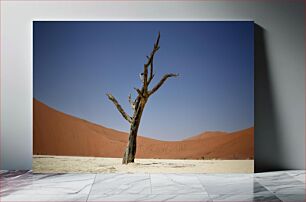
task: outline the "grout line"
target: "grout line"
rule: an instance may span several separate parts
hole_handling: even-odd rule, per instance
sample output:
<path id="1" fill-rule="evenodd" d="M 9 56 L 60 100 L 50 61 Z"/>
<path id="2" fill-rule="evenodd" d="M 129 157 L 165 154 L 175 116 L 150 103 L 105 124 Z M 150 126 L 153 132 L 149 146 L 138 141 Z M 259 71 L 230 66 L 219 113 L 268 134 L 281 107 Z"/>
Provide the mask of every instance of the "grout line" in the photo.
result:
<path id="1" fill-rule="evenodd" d="M 92 190 L 92 188 L 95 182 L 97 174 L 96 173 L 91 187 L 87 197 L 86 202 L 88 201 L 90 194 Z"/>
<path id="2" fill-rule="evenodd" d="M 258 181 L 258 180 L 254 178 L 253 181 L 253 185 L 255 181 L 256 182 L 261 186 L 265 188 L 269 193 L 275 195 L 272 190 L 271 190 L 266 186 L 263 184 L 259 182 L 261 181 Z"/>
<path id="3" fill-rule="evenodd" d="M 198 174 L 195 175 L 200 184 L 201 185 L 208 196 L 209 201 L 213 202 L 213 198 L 212 198 L 204 185 L 202 184 Z"/>
<path id="4" fill-rule="evenodd" d="M 260 181 L 259 181 L 255 178 L 254 177 L 253 182 L 256 182 L 263 187 L 269 192 L 271 193 L 269 194 L 271 194 L 276 198 L 278 199 L 282 202 L 282 199 L 281 201 L 280 199 L 277 195 L 277 194 L 273 192 L 273 191 L 268 188 L 268 186 L 263 185 L 265 184 L 260 183 Z M 253 195 L 255 194 L 257 193 L 253 193 Z M 258 194 L 261 195 L 263 194 Z"/>

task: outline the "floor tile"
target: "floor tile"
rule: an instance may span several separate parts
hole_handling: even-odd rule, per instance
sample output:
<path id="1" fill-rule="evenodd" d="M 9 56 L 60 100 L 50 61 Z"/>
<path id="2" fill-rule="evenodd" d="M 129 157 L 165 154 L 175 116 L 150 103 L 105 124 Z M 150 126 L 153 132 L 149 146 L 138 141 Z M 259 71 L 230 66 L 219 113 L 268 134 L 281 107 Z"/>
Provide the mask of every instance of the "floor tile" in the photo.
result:
<path id="1" fill-rule="evenodd" d="M 9 180 L 4 181 L 5 186 L 1 190 L 1 196 L 6 196 L 10 194 L 19 195 L 28 195 L 32 194 L 39 195 L 49 195 L 53 194 L 57 195 L 72 194 L 88 194 L 92 185 L 94 181 L 95 174 L 31 174 L 29 175 L 23 176 L 18 179 L 13 178 Z"/>
<path id="2" fill-rule="evenodd" d="M 298 170 L 298 171 L 296 170 L 294 171 L 290 171 L 286 172 L 287 174 L 293 177 L 293 178 L 302 182 L 305 183 L 306 178 L 305 171 L 301 170 L 303 171 Z"/>
<path id="3" fill-rule="evenodd" d="M 185 194 L 181 195 L 157 195 L 149 197 L 146 199 L 143 200 L 146 201 L 155 201 L 153 202 L 160 201 L 170 201 L 177 202 L 175 201 L 189 202 L 187 201 L 194 202 L 198 201 L 205 202 L 212 202 L 212 201 L 207 194 Z"/>
<path id="4" fill-rule="evenodd" d="M 229 174 L 211 174 L 209 175 L 199 175 L 197 176 L 207 192 L 211 195 L 220 195 L 227 194 L 240 195 L 238 194 L 247 195 L 253 195 L 254 193 L 261 194 L 259 193 L 266 194 L 270 193 L 268 190 L 259 183 L 255 181 L 251 175 L 239 174 L 227 175 Z"/>
<path id="5" fill-rule="evenodd" d="M 289 173 L 286 173 L 290 171 L 273 171 L 275 172 L 271 172 L 255 173 L 253 174 L 254 178 L 260 180 L 275 180 L 292 179 L 293 177 L 287 174 Z"/>
<path id="6" fill-rule="evenodd" d="M 256 181 L 258 181 L 261 185 L 265 186 L 268 190 L 276 194 L 305 194 L 306 191 L 304 183 L 294 178 L 286 173 L 278 173 L 280 174 L 272 175 L 268 175 L 264 176 L 256 177 Z"/>
<path id="7" fill-rule="evenodd" d="M 33 175 L 31 171 L 27 171 L 19 170 L 21 171 L 16 170 L 18 171 L 6 171 L 1 173 L 0 176 L 0 181 L 4 181 L 8 180 L 12 181 L 13 180 L 17 180 L 24 179 L 25 177 Z"/>
<path id="8" fill-rule="evenodd" d="M 0 176 L 0 183 L 1 187 L 0 192 L 0 196 L 5 196 L 16 191 L 21 189 L 29 185 L 33 180 L 33 174 L 29 171 L 7 171 L 9 172 L 2 173 Z"/>
<path id="9" fill-rule="evenodd" d="M 97 174 L 96 178 L 91 190 L 91 195 L 102 195 L 106 194 L 110 195 L 123 194 L 151 194 L 151 191 L 150 178 L 149 174 Z"/>
<path id="10" fill-rule="evenodd" d="M 207 195 L 207 193 L 196 176 L 197 175 L 179 174 L 151 174 L 152 195 L 153 194 L 166 194 L 170 195 L 189 194 L 198 194 Z"/>
<path id="11" fill-rule="evenodd" d="M 222 201 L 237 202 L 241 201 L 242 202 L 263 201 L 276 202 L 281 202 L 281 200 L 273 194 L 261 195 L 253 194 L 255 195 L 210 195 L 210 196 L 214 202 L 217 201 Z"/>
<path id="12" fill-rule="evenodd" d="M 180 201 L 189 202 L 187 201 L 194 202 L 200 201 L 203 202 L 208 202 L 213 201 L 209 199 L 208 195 L 203 194 L 179 195 L 165 195 L 167 194 L 160 195 L 156 195 L 152 194 L 148 195 L 136 194 L 126 194 L 124 195 L 97 195 L 99 196 L 94 195 L 90 195 L 88 199 L 88 202 L 93 201 L 99 202 L 100 201 L 122 201 L 126 202 L 127 201 L 149 201 L 153 202 L 164 201 Z"/>
<path id="13" fill-rule="evenodd" d="M 294 171 L 282 171 L 265 173 L 247 174 L 144 174 L 115 174 L 117 173 L 106 174 L 34 174 L 30 171 L 0 171 L 0 193 L 1 201 L 87 201 L 129 201 L 216 201 L 271 201 L 300 202 L 305 201 L 305 171 L 292 170 Z"/>
<path id="14" fill-rule="evenodd" d="M 284 202 L 305 202 L 305 194 L 277 194 L 276 196 Z"/>
<path id="15" fill-rule="evenodd" d="M 1 197 L 1 202 L 19 202 L 17 201 L 24 202 L 32 202 L 30 201 L 41 202 L 47 201 L 70 202 L 74 201 L 77 202 L 86 202 L 88 195 L 37 195 L 33 194 L 27 195 L 17 195 L 13 194 L 7 196 Z"/>
<path id="16" fill-rule="evenodd" d="M 269 185 L 265 187 L 274 193 L 277 194 L 292 194 L 296 195 L 305 194 L 306 192 L 305 185 L 291 184 L 285 185 L 281 185 L 277 184 L 279 185 Z"/>

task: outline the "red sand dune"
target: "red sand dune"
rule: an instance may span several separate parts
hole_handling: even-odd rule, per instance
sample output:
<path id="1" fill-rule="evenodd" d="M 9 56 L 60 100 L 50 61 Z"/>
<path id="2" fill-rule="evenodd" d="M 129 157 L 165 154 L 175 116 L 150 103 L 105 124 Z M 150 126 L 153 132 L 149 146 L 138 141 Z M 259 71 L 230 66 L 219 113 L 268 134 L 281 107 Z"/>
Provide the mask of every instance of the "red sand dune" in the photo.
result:
<path id="1" fill-rule="evenodd" d="M 34 136 L 33 153 L 41 155 L 54 155 L 77 156 L 112 157 L 122 157 L 124 149 L 127 143 L 128 137 L 127 133 L 118 131 L 94 124 L 84 120 L 57 111 L 34 99 Z M 137 151 L 136 158 L 150 158 L 173 159 L 253 159 L 254 127 L 232 133 L 220 132 L 206 132 L 190 138 L 180 141 L 162 141 L 139 136 L 137 139 Z"/>

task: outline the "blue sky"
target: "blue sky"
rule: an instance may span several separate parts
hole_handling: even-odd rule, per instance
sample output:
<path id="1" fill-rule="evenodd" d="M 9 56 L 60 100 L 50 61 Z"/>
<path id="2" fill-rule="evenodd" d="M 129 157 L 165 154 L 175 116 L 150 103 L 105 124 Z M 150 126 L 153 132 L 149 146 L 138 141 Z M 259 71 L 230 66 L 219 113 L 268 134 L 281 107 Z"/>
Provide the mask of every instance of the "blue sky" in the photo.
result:
<path id="1" fill-rule="evenodd" d="M 163 140 L 180 140 L 207 131 L 215 130 L 222 131 L 234 131 L 254 126 L 254 81 L 253 22 L 248 21 L 226 22 L 122 22 L 50 22 L 36 21 L 34 25 L 34 97 L 48 105 L 60 111 L 107 127 L 123 131 L 129 131 L 129 124 L 122 116 L 104 94 L 109 92 L 113 94 L 128 113 L 132 113 L 128 101 L 129 92 L 135 97 L 134 87 L 141 87 L 139 76 L 143 69 L 143 65 L 146 61 L 146 55 L 150 54 L 159 31 L 161 32 L 160 48 L 155 57 L 154 64 L 156 74 L 151 86 L 153 87 L 165 73 L 180 73 L 179 77 L 170 79 L 148 100 L 142 119 L 139 132 L 140 135 Z"/>

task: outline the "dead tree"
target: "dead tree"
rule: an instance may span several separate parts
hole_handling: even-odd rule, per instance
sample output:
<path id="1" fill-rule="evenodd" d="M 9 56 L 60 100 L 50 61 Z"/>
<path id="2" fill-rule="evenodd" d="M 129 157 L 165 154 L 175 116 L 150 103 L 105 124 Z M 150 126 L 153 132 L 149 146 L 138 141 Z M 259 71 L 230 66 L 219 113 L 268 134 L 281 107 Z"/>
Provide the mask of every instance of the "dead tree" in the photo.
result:
<path id="1" fill-rule="evenodd" d="M 179 75 L 174 73 L 165 74 L 159 82 L 149 91 L 149 86 L 154 77 L 154 73 L 153 64 L 154 57 L 159 48 L 160 33 L 158 33 L 158 36 L 151 53 L 147 58 L 147 61 L 144 65 L 143 71 L 140 75 L 142 83 L 142 88 L 134 88 L 137 93 L 137 97 L 133 101 L 130 93 L 129 97 L 128 95 L 128 100 L 133 110 L 133 116 L 129 116 L 124 110 L 113 95 L 109 93 L 105 95 L 113 102 L 117 109 L 123 117 L 125 119 L 130 123 L 130 129 L 127 147 L 124 152 L 122 163 L 126 164 L 134 162 L 135 157 L 136 153 L 136 143 L 138 130 L 143 112 L 146 104 L 150 96 L 154 94 L 164 83 L 168 78 L 172 77 L 176 77 Z"/>

